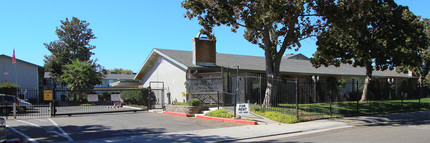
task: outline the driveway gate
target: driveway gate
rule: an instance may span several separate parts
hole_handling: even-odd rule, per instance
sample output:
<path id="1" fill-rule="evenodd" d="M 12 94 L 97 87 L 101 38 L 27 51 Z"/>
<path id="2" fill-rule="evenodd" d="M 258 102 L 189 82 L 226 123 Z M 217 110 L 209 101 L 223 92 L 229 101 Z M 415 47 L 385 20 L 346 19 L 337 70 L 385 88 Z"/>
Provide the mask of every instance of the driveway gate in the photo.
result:
<path id="1" fill-rule="evenodd" d="M 164 82 L 160 81 L 150 81 L 149 83 L 149 87 L 151 88 L 147 88 L 151 90 L 150 93 L 152 94 L 152 98 L 156 98 L 152 100 L 155 108 L 160 109 L 165 107 L 165 103 L 164 86 Z"/>

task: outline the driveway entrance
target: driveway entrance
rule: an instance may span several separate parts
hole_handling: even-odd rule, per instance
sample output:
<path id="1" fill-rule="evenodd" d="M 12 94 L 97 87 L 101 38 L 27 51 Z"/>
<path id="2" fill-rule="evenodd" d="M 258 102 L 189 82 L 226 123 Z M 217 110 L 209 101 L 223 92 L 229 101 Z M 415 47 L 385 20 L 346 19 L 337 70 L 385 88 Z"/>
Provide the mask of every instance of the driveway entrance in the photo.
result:
<path id="1" fill-rule="evenodd" d="M 12 120 L 7 120 L 8 131 L 8 138 L 20 138 L 22 142 L 29 142 L 33 141 L 42 142 L 75 141 L 79 141 L 123 136 L 141 135 L 144 134 L 158 134 L 174 132 L 189 131 L 236 126 L 241 126 L 241 124 L 232 123 L 201 119 L 193 118 L 189 118 L 149 112 L 139 112 L 135 113 L 131 112 L 124 112 L 122 113 L 113 113 L 90 115 L 78 115 L 70 117 L 63 116 L 61 117 L 38 119 Z"/>

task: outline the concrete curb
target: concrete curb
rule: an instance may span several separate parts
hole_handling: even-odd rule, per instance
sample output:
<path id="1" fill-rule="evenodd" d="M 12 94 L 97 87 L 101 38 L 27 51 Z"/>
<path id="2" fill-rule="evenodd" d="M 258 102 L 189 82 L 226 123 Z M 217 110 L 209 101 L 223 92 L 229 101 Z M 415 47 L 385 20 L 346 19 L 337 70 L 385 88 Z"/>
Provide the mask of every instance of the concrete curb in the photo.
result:
<path id="1" fill-rule="evenodd" d="M 233 119 L 222 118 L 214 117 L 199 115 L 194 116 L 197 118 L 205 119 L 214 120 L 226 122 L 232 122 L 241 124 L 256 125 L 258 124 L 256 123 L 258 122 L 254 121 L 241 120 Z"/>
<path id="2" fill-rule="evenodd" d="M 191 115 L 183 113 L 172 112 L 164 111 L 161 113 L 165 114 L 174 115 L 186 117 L 191 117 Z"/>

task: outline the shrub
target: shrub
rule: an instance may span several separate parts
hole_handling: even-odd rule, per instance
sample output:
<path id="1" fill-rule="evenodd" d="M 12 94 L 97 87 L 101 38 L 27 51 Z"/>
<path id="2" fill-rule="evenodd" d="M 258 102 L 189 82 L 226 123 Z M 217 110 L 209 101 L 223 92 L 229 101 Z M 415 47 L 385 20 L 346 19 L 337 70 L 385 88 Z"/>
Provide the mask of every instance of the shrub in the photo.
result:
<path id="1" fill-rule="evenodd" d="M 197 98 L 194 98 L 190 99 L 188 102 L 187 100 L 187 105 L 192 106 L 198 106 L 203 104 L 203 102 L 199 99 Z"/>
<path id="2" fill-rule="evenodd" d="M 18 85 L 13 83 L 6 82 L 2 84 L 0 84 L 0 94 L 15 95 L 16 95 L 16 93 L 19 87 Z"/>
<path id="3" fill-rule="evenodd" d="M 147 105 L 147 90 L 145 89 L 141 89 L 139 90 L 126 90 L 121 92 L 121 97 L 126 104 Z"/>
<path id="4" fill-rule="evenodd" d="M 207 116 L 215 117 L 228 118 L 233 118 L 233 114 L 228 112 L 224 109 L 220 109 L 222 110 L 218 110 L 210 112 L 205 114 Z"/>
<path id="5" fill-rule="evenodd" d="M 182 102 L 178 102 L 173 105 L 186 105 L 186 103 Z"/>
<path id="6" fill-rule="evenodd" d="M 301 120 L 296 120 L 298 119 L 294 116 L 278 112 L 270 111 L 257 111 L 253 110 L 252 112 L 253 112 L 261 116 L 263 116 L 272 120 L 277 121 L 283 123 L 296 123 L 300 121 Z"/>
<path id="7" fill-rule="evenodd" d="M 261 106 L 259 104 L 255 103 L 253 104 L 249 104 L 250 107 L 249 108 L 253 110 L 259 111 L 262 110 Z"/>

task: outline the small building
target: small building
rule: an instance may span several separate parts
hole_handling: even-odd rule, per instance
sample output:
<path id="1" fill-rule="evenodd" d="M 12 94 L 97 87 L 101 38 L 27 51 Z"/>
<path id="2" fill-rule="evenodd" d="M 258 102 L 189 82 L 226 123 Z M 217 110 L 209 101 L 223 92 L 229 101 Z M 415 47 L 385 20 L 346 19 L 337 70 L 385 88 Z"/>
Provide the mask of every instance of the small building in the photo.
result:
<path id="1" fill-rule="evenodd" d="M 43 67 L 40 66 L 29 62 L 18 59 L 16 59 L 16 64 L 12 63 L 12 57 L 5 55 L 1 54 L 3 55 L 0 55 L 0 71 L 2 71 L 2 74 L 0 75 L 1 83 L 9 82 L 10 83 L 15 83 L 21 87 L 19 88 L 28 89 L 39 89 L 39 85 L 42 85 L 43 77 Z"/>
<path id="2" fill-rule="evenodd" d="M 20 88 L 21 89 L 22 89 L 18 94 L 22 95 L 21 98 L 30 99 L 38 99 L 39 97 L 39 92 L 37 92 L 43 85 L 43 75 L 44 71 L 43 67 L 40 66 L 29 62 L 18 59 L 15 59 L 16 63 L 12 63 L 12 57 L 5 55 L 0 55 L 0 70 L 2 73 L 0 76 L 1 82 L 2 84 L 6 82 L 13 83 L 17 84 Z"/>
<path id="3" fill-rule="evenodd" d="M 217 92 L 222 93 L 224 98 L 221 102 L 225 104 L 233 103 L 233 97 L 228 95 L 237 94 L 238 103 L 251 102 L 262 102 L 255 97 L 264 94 L 265 84 L 265 57 L 239 55 L 216 53 L 216 41 L 211 41 L 205 38 L 201 38 L 200 35 L 192 39 L 193 43 L 193 51 L 188 51 L 161 49 L 153 49 L 135 76 L 135 80 L 142 81 L 142 87 L 150 87 L 157 92 L 157 104 L 168 104 L 176 102 L 184 102 L 190 97 L 198 97 L 206 103 L 212 103 L 217 102 Z M 296 85 L 301 95 L 316 96 L 316 92 L 317 86 L 310 83 L 321 83 L 334 80 L 339 83 L 348 84 L 343 86 L 339 94 L 345 94 L 357 91 L 362 87 L 365 76 L 365 68 L 355 67 L 345 64 L 338 67 L 333 66 L 316 68 L 313 67 L 308 57 L 301 54 L 287 54 L 282 59 L 280 67 L 280 78 L 287 80 L 295 79 L 301 83 Z M 373 71 L 373 78 L 386 83 L 387 79 L 394 80 L 394 85 L 400 85 L 410 80 L 417 79 L 414 77 L 393 71 L 385 70 L 387 71 Z M 287 94 L 292 90 L 286 88 L 280 90 Z M 399 87 L 394 91 L 397 93 L 401 92 Z M 316 98 L 308 100 L 318 100 Z"/>

